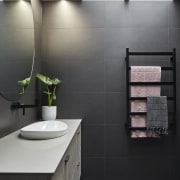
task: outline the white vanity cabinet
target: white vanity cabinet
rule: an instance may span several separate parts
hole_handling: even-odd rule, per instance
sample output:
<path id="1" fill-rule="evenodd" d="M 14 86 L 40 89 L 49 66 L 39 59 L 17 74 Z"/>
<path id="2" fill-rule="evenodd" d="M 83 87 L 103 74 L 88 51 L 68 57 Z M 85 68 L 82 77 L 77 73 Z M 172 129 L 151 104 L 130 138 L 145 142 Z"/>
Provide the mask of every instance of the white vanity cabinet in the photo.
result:
<path id="1" fill-rule="evenodd" d="M 37 141 L 30 140 L 26 140 L 19 137 L 19 130 L 5 137 L 0 139 L 0 180 L 80 180 L 81 172 L 81 119 L 67 119 L 60 120 L 64 122 L 68 125 L 68 133 L 64 136 L 57 138 L 46 140 L 35 140 Z"/>
<path id="2" fill-rule="evenodd" d="M 81 172 L 81 127 L 79 127 L 74 136 L 66 152 L 63 157 L 61 162 L 56 170 L 56 171 L 51 179 L 54 180 L 80 180 Z"/>

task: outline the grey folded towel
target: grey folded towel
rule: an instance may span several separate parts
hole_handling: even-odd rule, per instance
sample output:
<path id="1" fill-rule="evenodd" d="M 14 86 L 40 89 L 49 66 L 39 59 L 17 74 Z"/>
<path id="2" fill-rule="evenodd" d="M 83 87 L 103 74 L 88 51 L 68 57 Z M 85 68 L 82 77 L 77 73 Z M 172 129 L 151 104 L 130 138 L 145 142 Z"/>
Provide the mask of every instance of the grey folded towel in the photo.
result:
<path id="1" fill-rule="evenodd" d="M 148 131 L 152 133 L 165 134 L 167 134 L 168 128 L 168 118 L 167 101 L 167 97 L 165 96 L 161 96 L 157 97 L 147 97 L 147 123 L 146 121 L 147 131 Z"/>

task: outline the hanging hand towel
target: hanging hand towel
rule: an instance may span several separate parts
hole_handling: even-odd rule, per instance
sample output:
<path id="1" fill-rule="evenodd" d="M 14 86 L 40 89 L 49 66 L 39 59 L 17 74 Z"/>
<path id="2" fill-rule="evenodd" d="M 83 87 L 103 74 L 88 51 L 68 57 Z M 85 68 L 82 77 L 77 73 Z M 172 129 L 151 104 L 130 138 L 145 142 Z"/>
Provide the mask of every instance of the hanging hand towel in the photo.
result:
<path id="1" fill-rule="evenodd" d="M 152 133 L 163 134 L 168 134 L 167 129 L 168 131 L 168 119 L 167 102 L 167 97 L 165 96 L 162 96 L 158 97 L 147 97 L 147 131 Z"/>

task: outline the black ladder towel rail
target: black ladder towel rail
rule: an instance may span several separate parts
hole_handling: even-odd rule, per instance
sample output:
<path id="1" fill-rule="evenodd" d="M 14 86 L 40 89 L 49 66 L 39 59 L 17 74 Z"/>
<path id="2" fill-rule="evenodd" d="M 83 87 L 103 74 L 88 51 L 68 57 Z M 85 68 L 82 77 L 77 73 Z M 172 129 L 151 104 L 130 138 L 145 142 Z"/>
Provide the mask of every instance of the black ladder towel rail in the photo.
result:
<path id="1" fill-rule="evenodd" d="M 130 115 L 134 115 L 138 114 L 142 115 L 146 115 L 146 113 L 142 112 L 130 112 L 130 102 L 133 100 L 145 100 L 148 98 L 144 97 L 131 97 L 130 94 L 130 89 L 131 85 L 136 86 L 136 85 L 140 86 L 143 85 L 148 85 L 172 86 L 173 88 L 173 96 L 167 96 L 167 100 L 169 101 L 173 101 L 173 114 L 172 112 L 168 112 L 168 114 L 172 114 L 173 116 L 173 124 L 171 124 L 169 125 L 169 129 L 173 128 L 175 131 L 176 125 L 176 49 L 174 48 L 172 52 L 130 52 L 128 47 L 127 49 L 126 47 L 126 55 L 125 59 L 126 63 L 126 92 L 127 108 L 126 106 L 127 112 L 127 119 L 126 128 L 130 129 L 131 130 L 146 130 L 146 127 L 131 127 L 131 120 Z M 161 68 L 162 72 L 163 70 L 168 71 L 173 71 L 173 77 L 172 81 L 168 82 L 130 82 L 130 73 L 131 69 L 130 62 L 130 56 L 169 56 L 170 58 L 171 66 L 167 67 L 162 66 Z"/>

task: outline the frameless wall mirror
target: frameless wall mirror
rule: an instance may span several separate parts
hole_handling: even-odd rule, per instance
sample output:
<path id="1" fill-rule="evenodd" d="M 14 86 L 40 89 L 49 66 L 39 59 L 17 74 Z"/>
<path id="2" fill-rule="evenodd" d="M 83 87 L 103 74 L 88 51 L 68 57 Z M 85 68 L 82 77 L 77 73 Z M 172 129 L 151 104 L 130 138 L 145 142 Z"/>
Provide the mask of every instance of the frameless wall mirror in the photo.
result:
<path id="1" fill-rule="evenodd" d="M 33 15 L 31 6 L 31 2 L 27 1 L 19 0 L 21 1 L 0 1 L 0 92 L 1 96 L 2 96 L 8 100 L 13 101 L 17 100 L 21 97 L 22 93 L 22 87 L 18 83 L 18 81 L 27 78 L 31 77 L 34 61 L 34 32 Z"/>

